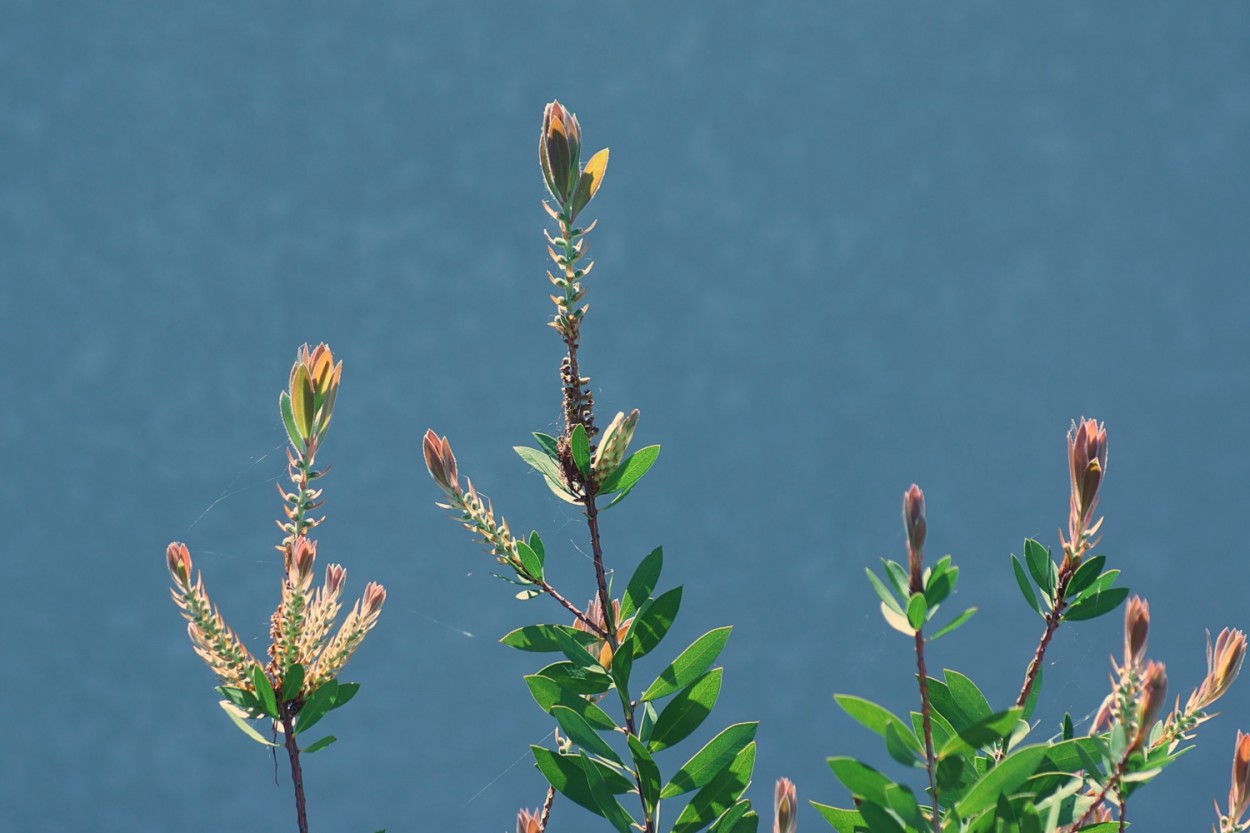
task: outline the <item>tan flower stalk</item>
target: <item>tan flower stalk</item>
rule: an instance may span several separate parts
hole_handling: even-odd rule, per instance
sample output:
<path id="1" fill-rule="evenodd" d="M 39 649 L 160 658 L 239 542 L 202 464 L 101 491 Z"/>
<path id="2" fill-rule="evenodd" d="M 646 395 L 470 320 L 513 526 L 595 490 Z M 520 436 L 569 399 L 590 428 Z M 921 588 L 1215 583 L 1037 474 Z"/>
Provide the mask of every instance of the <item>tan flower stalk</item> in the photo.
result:
<path id="1" fill-rule="evenodd" d="M 270 634 L 271 639 L 270 654 L 271 660 L 266 670 L 274 680 L 283 680 L 291 667 L 299 658 L 299 647 L 304 630 L 316 551 L 316 543 L 300 535 L 289 544 L 284 552 L 287 573 L 283 584 L 281 601 L 271 617 Z"/>
<path id="2" fill-rule="evenodd" d="M 254 687 L 250 678 L 251 669 L 258 664 L 220 615 L 216 606 L 211 603 L 204 588 L 201 574 L 197 573 L 195 581 L 191 583 L 192 561 L 186 544 L 174 542 L 167 547 L 167 564 L 174 582 L 171 596 L 188 622 L 188 631 L 196 652 L 225 685 L 251 691 Z"/>
<path id="3" fill-rule="evenodd" d="M 1208 709 L 1226 693 L 1239 674 L 1246 652 L 1247 642 L 1245 633 L 1240 630 L 1225 628 L 1218 635 L 1213 649 L 1208 632 L 1206 653 L 1207 657 L 1207 673 L 1199 687 L 1192 692 L 1183 710 L 1179 707 L 1179 698 L 1176 707 L 1167 720 L 1163 734 L 1156 745 L 1167 745 L 1171 750 L 1182 740 L 1190 738 L 1194 729 L 1214 716 Z"/>
<path id="4" fill-rule="evenodd" d="M 377 582 L 369 582 L 362 597 L 348 614 L 334 637 L 306 672 L 307 690 L 312 691 L 336 676 L 357 649 L 368 632 L 375 626 L 386 597 L 386 590 Z"/>
<path id="5" fill-rule="evenodd" d="M 1242 833 L 1250 828 L 1250 821 L 1244 818 L 1250 806 L 1250 735 L 1239 730 L 1236 735 L 1232 771 L 1232 779 L 1228 799 L 1228 815 L 1220 815 L 1219 833 Z"/>
<path id="6" fill-rule="evenodd" d="M 341 608 L 338 600 L 346 578 L 346 569 L 337 564 L 327 565 L 324 584 L 314 592 L 313 598 L 309 605 L 298 644 L 298 662 L 305 667 L 309 666 L 320 651 Z"/>

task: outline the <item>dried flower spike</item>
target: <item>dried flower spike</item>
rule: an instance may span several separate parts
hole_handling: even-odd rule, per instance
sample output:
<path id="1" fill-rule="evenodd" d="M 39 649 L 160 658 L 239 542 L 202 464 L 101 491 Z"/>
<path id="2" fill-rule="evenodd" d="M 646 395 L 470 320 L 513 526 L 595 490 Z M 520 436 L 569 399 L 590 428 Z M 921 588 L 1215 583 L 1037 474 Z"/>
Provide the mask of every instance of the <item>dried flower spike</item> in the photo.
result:
<path id="1" fill-rule="evenodd" d="M 203 585 L 202 576 L 197 575 L 195 581 L 191 582 L 192 562 L 188 548 L 181 542 L 173 542 L 167 546 L 167 564 L 174 582 L 170 595 L 188 622 L 188 632 L 196 652 L 224 685 L 249 690 L 253 689 L 251 671 L 257 662 L 231 629 L 225 623 L 217 609 L 211 602 Z"/>
<path id="2" fill-rule="evenodd" d="M 1228 690 L 1238 675 L 1246 653 L 1247 642 L 1245 633 L 1240 630 L 1224 628 L 1217 637 L 1213 651 L 1208 633 L 1207 654 L 1207 673 L 1202 683 L 1191 695 L 1186 706 L 1186 711 L 1191 713 L 1205 710 L 1223 696 Z"/>

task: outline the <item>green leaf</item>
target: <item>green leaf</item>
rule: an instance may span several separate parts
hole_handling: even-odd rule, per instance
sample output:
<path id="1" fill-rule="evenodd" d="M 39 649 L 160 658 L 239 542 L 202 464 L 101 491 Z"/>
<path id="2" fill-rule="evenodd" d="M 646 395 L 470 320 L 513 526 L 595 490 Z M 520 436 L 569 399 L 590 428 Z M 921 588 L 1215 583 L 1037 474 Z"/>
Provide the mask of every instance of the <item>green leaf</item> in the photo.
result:
<path id="1" fill-rule="evenodd" d="M 266 715 L 274 719 L 280 719 L 280 714 L 276 697 L 272 684 L 260 665 L 254 665 L 251 670 L 251 677 L 256 695 L 263 711 Z"/>
<path id="2" fill-rule="evenodd" d="M 656 585 L 662 569 L 663 555 L 662 547 L 654 550 L 643 559 L 635 570 L 629 581 L 621 603 L 620 616 L 622 621 L 628 618 L 634 613 L 648 600 Z"/>
<path id="3" fill-rule="evenodd" d="M 920 592 L 915 592 L 911 597 L 908 603 L 907 612 L 907 619 L 913 630 L 918 631 L 922 628 L 925 623 L 928 612 L 928 608 L 924 594 Z"/>
<path id="4" fill-rule="evenodd" d="M 568 738 L 583 749 L 623 767 L 624 763 L 612 747 L 598 734 L 594 728 L 573 709 L 559 705 L 554 705 L 550 712 Z"/>
<path id="5" fill-rule="evenodd" d="M 258 698 L 250 691 L 233 687 L 219 686 L 214 689 L 251 719 L 259 719 L 266 716 L 263 708 Z"/>
<path id="6" fill-rule="evenodd" d="M 713 708 L 721 689 L 723 669 L 717 668 L 704 674 L 675 696 L 660 713 L 650 736 L 649 747 L 653 753 L 674 745 L 689 736 L 706 718 Z"/>
<path id="7" fill-rule="evenodd" d="M 753 741 L 759 722 L 746 722 L 731 725 L 713 738 L 684 764 L 661 791 L 661 798 L 669 798 L 705 786 L 749 744 Z"/>
<path id="8" fill-rule="evenodd" d="M 933 572 L 925 587 L 924 595 L 927 605 L 930 609 L 935 608 L 945 600 L 955 588 L 958 576 L 959 568 L 951 568 Z"/>
<path id="9" fill-rule="evenodd" d="M 564 484 L 564 476 L 557 461 L 542 451 L 524 446 L 518 446 L 513 449 L 524 461 L 542 475 L 553 492 L 566 501 L 576 502 L 575 497 Z"/>
<path id="10" fill-rule="evenodd" d="M 884 566 L 901 599 L 907 599 L 910 595 L 910 579 L 908 571 L 898 563 L 892 560 L 882 559 Z"/>
<path id="11" fill-rule="evenodd" d="M 865 801 L 860 807 L 860 812 L 867 824 L 867 829 L 875 833 L 908 833 L 905 829 L 891 813 L 883 806 L 874 802 Z"/>
<path id="12" fill-rule="evenodd" d="M 901 616 L 903 615 L 903 610 L 898 600 L 875 574 L 870 568 L 865 568 L 865 572 L 871 585 L 883 604 L 887 605 L 891 610 Z"/>
<path id="13" fill-rule="evenodd" d="M 615 506 L 627 497 L 633 491 L 633 487 L 631 487 L 617 492 L 610 502 L 605 506 L 603 508 L 603 512 Z"/>
<path id="14" fill-rule="evenodd" d="M 246 722 L 248 716 L 234 704 L 227 700 L 220 700 L 219 704 L 223 710 L 232 721 L 243 733 L 256 742 L 266 746 L 274 747 L 280 745 L 265 738 L 250 724 Z"/>
<path id="15" fill-rule="evenodd" d="M 338 685 L 330 710 L 334 710 L 340 708 L 350 701 L 356 694 L 360 687 L 360 683 L 354 682 L 340 683 Z"/>
<path id="16" fill-rule="evenodd" d="M 654 463 L 660 452 L 660 445 L 653 445 L 640 449 L 628 457 L 604 482 L 598 490 L 598 494 L 609 494 L 618 491 L 631 489 L 642 477 Z"/>
<path id="17" fill-rule="evenodd" d="M 539 770 L 551 785 L 559 792 L 574 802 L 598 815 L 602 815 L 598 804 L 592 794 L 581 761 L 581 756 L 560 754 L 533 744 L 531 750 Z M 635 786 L 622 776 L 601 765 L 596 765 L 610 792 L 617 795 L 627 792 Z"/>
<path id="18" fill-rule="evenodd" d="M 1026 721 L 1031 718 L 1039 698 L 1042 687 L 1044 672 L 1043 668 L 1039 666 L 1032 686 L 1025 700 L 1022 717 Z"/>
<path id="19" fill-rule="evenodd" d="M 854 796 L 879 804 L 886 804 L 885 788 L 894 783 L 877 770 L 852 758 L 846 757 L 833 757 L 828 759 L 828 763 L 837 778 Z"/>
<path id="20" fill-rule="evenodd" d="M 597 659 L 597 653 L 591 654 L 583 643 L 569 635 L 565 631 L 558 629 L 553 632 L 556 640 L 560 645 L 562 653 L 575 665 L 581 668 L 593 670 L 603 670 Z"/>
<path id="21" fill-rule="evenodd" d="M 952 632 L 960 627 L 972 617 L 977 612 L 978 608 L 974 607 L 970 607 L 961 613 L 948 623 L 939 629 L 932 635 L 926 638 L 926 642 L 932 642 Z"/>
<path id="22" fill-rule="evenodd" d="M 864 828 L 864 819 L 857 811 L 837 808 L 812 801 L 808 802 L 824 817 L 826 821 L 840 833 L 856 833 Z"/>
<path id="23" fill-rule="evenodd" d="M 1079 595 L 1090 586 L 1099 575 L 1106 561 L 1106 556 L 1094 556 L 1082 562 L 1073 575 L 1068 584 L 1067 591 L 1067 597 L 1073 598 Z"/>
<path id="24" fill-rule="evenodd" d="M 1129 588 L 1111 588 L 1087 595 L 1067 609 L 1062 616 L 1065 621 L 1078 621 L 1091 619 L 1112 611 L 1121 604 L 1129 593 Z"/>
<path id="25" fill-rule="evenodd" d="M 751 742 L 735 756 L 731 763 L 695 794 L 674 823 L 671 833 L 695 833 L 710 824 L 737 802 L 750 783 L 756 756 L 756 744 Z"/>
<path id="26" fill-rule="evenodd" d="M 636 649 L 636 639 L 628 637 L 619 643 L 617 649 L 610 662 L 609 673 L 621 696 L 623 705 L 627 708 L 628 690 L 629 680 Z"/>
<path id="27" fill-rule="evenodd" d="M 682 587 L 678 586 L 666 592 L 643 606 L 631 626 L 629 633 L 636 640 L 635 658 L 644 656 L 656 647 L 669 630 L 679 610 L 682 594 Z"/>
<path id="28" fill-rule="evenodd" d="M 304 681 L 305 675 L 303 666 L 298 663 L 293 663 L 288 669 L 283 679 L 282 692 L 282 701 L 287 702 L 294 700 L 299 693 Z"/>
<path id="29" fill-rule="evenodd" d="M 332 679 L 318 687 L 308 698 L 298 713 L 295 725 L 296 733 L 303 732 L 321 720 L 331 709 L 338 694 L 339 683 Z"/>
<path id="30" fill-rule="evenodd" d="M 558 460 L 559 456 L 558 445 L 558 438 L 541 432 L 532 432 L 532 435 L 539 444 L 543 452 L 554 460 Z"/>
<path id="31" fill-rule="evenodd" d="M 1035 591 L 1026 574 L 1024 568 L 1015 554 L 1012 554 L 1011 557 L 1014 575 L 1022 594 L 1031 607 L 1041 616 L 1045 616 Z"/>
<path id="32" fill-rule="evenodd" d="M 968 817 L 995 805 L 1000 795 L 1010 795 L 1032 775 L 1049 750 L 1045 743 L 1019 748 L 982 776 L 955 805 L 956 812 L 963 817 Z"/>
<path id="33" fill-rule="evenodd" d="M 712 630 L 700 637 L 686 649 L 667 667 L 660 674 L 641 696 L 641 700 L 645 701 L 658 699 L 684 688 L 710 668 L 722 650 L 733 627 L 727 626 Z"/>
<path id="34" fill-rule="evenodd" d="M 510 632 L 500 639 L 500 643 L 522 651 L 547 653 L 558 652 L 562 650 L 561 644 L 555 634 L 561 632 L 586 647 L 598 641 L 593 634 L 564 625 L 537 624 L 522 627 Z"/>
<path id="35" fill-rule="evenodd" d="M 921 813 L 915 795 L 909 787 L 899 784 L 892 784 L 886 788 L 887 807 L 914 829 L 924 829 L 926 825 L 925 817 Z"/>
<path id="36" fill-rule="evenodd" d="M 570 448 L 575 466 L 584 478 L 590 478 L 590 453 L 589 442 L 585 427 L 580 423 L 574 426 L 570 439 Z"/>
<path id="37" fill-rule="evenodd" d="M 533 549 L 523 540 L 517 539 L 515 543 L 518 557 L 527 577 L 541 583 L 543 579 L 543 561 Z"/>
<path id="38" fill-rule="evenodd" d="M 549 678 L 536 674 L 523 677 L 535 701 L 544 712 L 550 713 L 552 708 L 557 705 L 569 708 L 576 712 L 590 725 L 599 730 L 612 730 L 616 728 L 615 723 L 607 713 L 595 703 L 580 695 L 571 693 Z"/>
<path id="39" fill-rule="evenodd" d="M 871 701 L 851 695 L 835 694 L 834 698 L 838 705 L 850 716 L 865 727 L 884 738 L 889 727 L 893 725 L 898 735 L 913 752 L 923 754 L 924 747 L 913 731 L 902 720 L 885 708 Z"/>
<path id="40" fill-rule="evenodd" d="M 631 755 L 642 789 L 642 797 L 650 815 L 654 818 L 655 809 L 659 800 L 661 784 L 661 778 L 659 770 L 650 753 L 639 739 L 632 735 L 628 735 L 627 740 Z"/>
<path id="41" fill-rule="evenodd" d="M 611 678 L 600 669 L 578 666 L 571 662 L 556 662 L 541 669 L 536 673 L 555 682 L 562 688 L 574 694 L 600 694 L 607 691 L 611 686 Z"/>
<path id="42" fill-rule="evenodd" d="M 750 800 L 743 799 L 737 802 L 727 809 L 715 822 L 709 830 L 709 833 L 737 833 L 737 826 L 751 807 Z"/>
<path id="43" fill-rule="evenodd" d="M 1052 596 L 1055 588 L 1055 567 L 1048 550 L 1038 542 L 1032 539 L 1026 539 L 1024 543 L 1024 550 L 1025 558 L 1029 571 L 1037 585 L 1043 590 L 1046 597 Z"/>
<path id="44" fill-rule="evenodd" d="M 631 833 L 633 819 L 617 800 L 607 786 L 602 775 L 600 766 L 582 751 L 581 756 L 582 768 L 591 794 L 596 803 L 599 814 L 606 818 L 619 833 Z"/>
<path id="45" fill-rule="evenodd" d="M 955 755 L 962 755 L 995 744 L 1011 735 L 1020 719 L 1022 708 L 1012 708 L 1005 711 L 989 715 L 959 731 L 955 737 L 951 738 L 937 751 L 936 756 L 940 759 Z"/>
<path id="46" fill-rule="evenodd" d="M 293 446 L 300 451 L 304 451 L 304 445 L 298 431 L 294 417 L 291 400 L 289 395 L 286 391 L 280 392 L 280 411 L 285 430 Z"/>
<path id="47" fill-rule="evenodd" d="M 894 724 L 887 724 L 884 733 L 887 751 L 891 758 L 905 766 L 916 767 L 924 766 L 920 758 L 923 753 L 917 753 L 911 744 L 916 742 L 915 736 L 911 731 Z"/>
<path id="48" fill-rule="evenodd" d="M 966 676 L 950 669 L 944 669 L 944 677 L 948 691 L 963 713 L 972 721 L 980 721 L 992 714 L 992 709 L 988 701 L 976 685 Z"/>
<path id="49" fill-rule="evenodd" d="M 331 734 L 318 740 L 301 750 L 304 754 L 311 754 L 323 749 L 336 742 L 337 738 Z"/>

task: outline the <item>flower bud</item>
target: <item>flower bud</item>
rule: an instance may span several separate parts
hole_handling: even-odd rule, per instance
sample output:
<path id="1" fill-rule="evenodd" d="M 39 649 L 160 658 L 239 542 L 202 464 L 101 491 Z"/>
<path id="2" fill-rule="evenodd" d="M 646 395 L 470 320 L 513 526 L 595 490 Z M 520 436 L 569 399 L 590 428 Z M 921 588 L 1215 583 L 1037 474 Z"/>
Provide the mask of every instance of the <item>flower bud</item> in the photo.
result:
<path id="1" fill-rule="evenodd" d="M 1100 486 L 1107 466 L 1107 433 L 1104 426 L 1095 420 L 1083 418 L 1079 426 L 1074 423 L 1068 434 L 1071 495 L 1070 499 L 1069 542 L 1074 549 L 1083 532 L 1091 530 L 1090 523 L 1098 501 Z"/>
<path id="2" fill-rule="evenodd" d="M 540 164 L 548 190 L 562 205 L 568 202 L 572 195 L 580 165 L 580 129 L 576 117 L 555 100 L 545 106 L 539 149 Z"/>
<path id="3" fill-rule="evenodd" d="M 922 566 L 922 554 L 927 528 L 925 517 L 924 493 L 915 483 L 904 493 L 903 506 L 903 516 L 908 542 L 910 577 L 910 588 L 912 592 L 923 591 Z"/>
<path id="4" fill-rule="evenodd" d="M 347 571 L 341 564 L 332 563 L 327 565 L 325 575 L 323 597 L 334 599 L 340 595 L 345 582 Z"/>
<path id="5" fill-rule="evenodd" d="M 516 828 L 517 833 L 541 833 L 540 818 L 537 811 L 532 812 L 527 809 L 523 809 L 518 812 Z"/>
<path id="6" fill-rule="evenodd" d="M 379 614 L 386 597 L 386 590 L 380 583 L 370 582 L 365 589 L 362 598 L 362 616 L 367 619 L 374 618 Z"/>
<path id="7" fill-rule="evenodd" d="M 1143 672 L 1139 704 L 1137 734 L 1129 751 L 1139 749 L 1148 737 L 1163 707 L 1166 696 L 1167 680 L 1165 667 L 1163 663 L 1156 661 L 1150 661 Z"/>
<path id="8" fill-rule="evenodd" d="M 775 817 L 773 833 L 795 833 L 797 826 L 797 811 L 796 788 L 793 782 L 787 778 L 781 778 L 776 782 L 774 807 Z"/>
<path id="9" fill-rule="evenodd" d="M 288 389 L 280 394 L 280 411 L 291 442 L 301 452 L 324 437 L 330 423 L 341 377 L 342 361 L 335 365 L 330 348 L 323 343 L 310 352 L 307 343 L 299 349 L 289 377 Z"/>
<path id="10" fill-rule="evenodd" d="M 640 412 L 635 408 L 628 416 L 619 411 L 605 430 L 596 449 L 592 464 L 596 485 L 601 485 L 619 468 L 634 434 Z"/>
<path id="11" fill-rule="evenodd" d="M 1246 653 L 1246 634 L 1240 630 L 1225 628 L 1218 635 L 1213 651 L 1208 634 L 1207 655 L 1207 674 L 1203 681 L 1190 697 L 1187 706 L 1187 710 L 1204 710 L 1223 696 L 1237 677 Z"/>
<path id="12" fill-rule="evenodd" d="M 1135 595 L 1128 600 L 1125 618 L 1125 628 L 1124 665 L 1125 669 L 1135 668 L 1143 661 L 1146 648 L 1150 617 L 1148 603 L 1143 599 Z"/>
<path id="13" fill-rule="evenodd" d="M 288 576 L 293 588 L 299 592 L 306 592 L 312 581 L 314 564 L 316 555 L 316 543 L 301 535 L 295 538 L 289 546 L 287 561 Z"/>
<path id="14" fill-rule="evenodd" d="M 1228 819 L 1235 825 L 1239 825 L 1246 811 L 1250 806 L 1250 735 L 1239 730 L 1236 737 L 1234 759 L 1232 769 L 1232 782 L 1229 795 L 1229 806 Z"/>
<path id="15" fill-rule="evenodd" d="M 460 492 L 456 460 L 446 436 L 440 439 L 431 429 L 426 432 L 423 441 L 423 451 L 427 468 L 438 487 L 447 494 L 452 495 Z"/>
<path id="16" fill-rule="evenodd" d="M 175 582 L 181 586 L 186 586 L 189 582 L 189 578 L 192 567 L 192 563 L 189 551 L 185 544 L 180 542 L 171 542 L 167 548 L 167 565 Z"/>

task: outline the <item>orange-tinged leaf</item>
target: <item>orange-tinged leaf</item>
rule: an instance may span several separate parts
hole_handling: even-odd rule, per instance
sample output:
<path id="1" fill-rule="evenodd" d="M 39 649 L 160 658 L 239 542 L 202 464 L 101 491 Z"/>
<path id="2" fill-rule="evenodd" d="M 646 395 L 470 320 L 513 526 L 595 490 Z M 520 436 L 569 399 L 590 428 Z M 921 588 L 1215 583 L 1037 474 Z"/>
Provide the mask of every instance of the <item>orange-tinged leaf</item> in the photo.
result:
<path id="1" fill-rule="evenodd" d="M 292 375 L 291 395 L 293 416 L 298 430 L 302 439 L 306 442 L 311 433 L 314 414 L 314 393 L 311 378 L 307 367 L 302 363 L 297 365 Z"/>
<path id="2" fill-rule="evenodd" d="M 589 198 L 593 198 L 602 182 L 608 162 L 609 154 L 609 148 L 604 148 L 592 156 L 585 166 L 583 173 L 591 177 L 591 181 L 589 193 Z"/>

